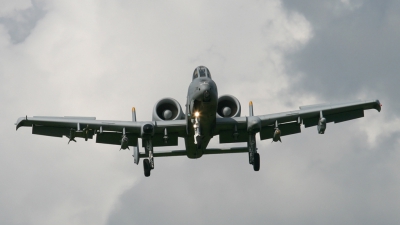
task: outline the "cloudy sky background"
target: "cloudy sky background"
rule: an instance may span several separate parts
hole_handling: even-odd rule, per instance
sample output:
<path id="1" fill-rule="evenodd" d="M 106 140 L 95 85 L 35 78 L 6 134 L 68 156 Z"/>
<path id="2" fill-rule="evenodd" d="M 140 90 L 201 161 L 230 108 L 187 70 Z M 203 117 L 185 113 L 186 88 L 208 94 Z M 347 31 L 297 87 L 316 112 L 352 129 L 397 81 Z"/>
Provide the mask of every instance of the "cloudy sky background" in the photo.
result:
<path id="1" fill-rule="evenodd" d="M 248 1 L 102 1 L 0 0 L 0 101 L 2 106 L 0 176 L 0 224 L 222 224 L 399 224 L 400 199 L 399 104 L 400 64 L 400 2 L 387 0 L 377 1 L 368 0 L 294 1 L 290 0 Z M 153 105 L 162 97 L 173 97 L 183 105 L 194 68 L 202 64 L 209 68 L 221 94 L 232 94 L 242 102 L 242 115 L 248 115 L 247 103 L 252 100 L 256 115 L 297 109 L 300 105 L 361 99 L 379 99 L 383 104 L 383 111 L 367 110 L 364 118 L 340 124 L 329 124 L 325 135 L 318 135 L 315 127 L 303 129 L 301 134 L 283 137 L 283 143 L 258 142 L 262 169 L 256 173 L 249 164 L 246 154 L 206 156 L 193 161 L 185 157 L 157 158 L 150 178 L 144 178 L 142 164 L 134 165 L 131 151 L 118 151 L 118 146 L 95 144 L 93 140 L 67 144 L 67 139 L 31 135 L 31 129 L 22 128 L 16 132 L 14 124 L 18 117 L 27 115 L 74 116 L 95 116 L 99 119 L 131 120 L 131 106 L 136 106 L 138 120 L 150 120 Z M 218 146 L 215 137 L 211 146 Z"/>

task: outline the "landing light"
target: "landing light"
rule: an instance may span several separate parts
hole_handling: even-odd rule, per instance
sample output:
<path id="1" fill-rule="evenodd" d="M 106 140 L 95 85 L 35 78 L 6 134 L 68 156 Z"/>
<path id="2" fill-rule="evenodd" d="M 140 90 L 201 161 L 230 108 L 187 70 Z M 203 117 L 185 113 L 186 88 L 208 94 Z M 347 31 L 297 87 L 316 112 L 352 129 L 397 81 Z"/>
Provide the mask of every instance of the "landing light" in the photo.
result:
<path id="1" fill-rule="evenodd" d="M 199 112 L 195 112 L 195 117 L 199 117 Z"/>

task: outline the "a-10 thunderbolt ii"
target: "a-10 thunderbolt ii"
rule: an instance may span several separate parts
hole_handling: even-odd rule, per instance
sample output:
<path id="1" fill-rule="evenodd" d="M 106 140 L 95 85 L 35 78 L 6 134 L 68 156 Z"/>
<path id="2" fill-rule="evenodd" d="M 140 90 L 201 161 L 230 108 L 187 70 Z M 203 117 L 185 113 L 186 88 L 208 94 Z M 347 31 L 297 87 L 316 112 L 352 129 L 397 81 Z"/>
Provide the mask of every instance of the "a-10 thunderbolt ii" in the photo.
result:
<path id="1" fill-rule="evenodd" d="M 216 83 L 213 81 L 209 70 L 203 66 L 199 66 L 194 70 L 193 77 L 188 89 L 186 109 L 183 113 L 180 104 L 173 98 L 163 98 L 155 104 L 152 115 L 152 121 L 136 121 L 136 110 L 132 107 L 132 121 L 122 121 L 98 120 L 94 117 L 20 117 L 15 125 L 17 129 L 22 126 L 31 127 L 34 134 L 57 137 L 65 136 L 69 138 L 68 143 L 78 138 L 91 139 L 96 135 L 96 143 L 120 145 L 120 149 L 129 149 L 129 145 L 133 147 L 134 162 L 138 165 L 140 158 L 143 158 L 144 175 L 148 177 L 154 168 L 154 157 L 179 156 L 186 156 L 192 159 L 200 158 L 203 154 L 216 154 L 248 152 L 249 163 L 253 165 L 254 171 L 259 171 L 260 165 L 260 158 L 256 144 L 256 134 L 260 135 L 260 140 L 271 139 L 275 142 L 280 141 L 282 136 L 300 133 L 302 123 L 306 128 L 316 126 L 319 134 L 324 134 L 328 123 L 333 122 L 337 123 L 363 117 L 364 110 L 371 109 L 381 110 L 380 100 L 346 102 L 335 104 L 323 104 L 303 106 L 298 110 L 280 113 L 255 116 L 253 112 L 253 103 L 249 102 L 249 116 L 241 117 L 241 106 L 237 98 L 228 94 L 219 97 Z M 217 148 L 207 148 L 210 139 L 218 134 L 220 143 L 247 143 L 247 147 L 241 147 L 221 149 Z M 186 150 L 156 151 L 153 147 L 177 146 L 179 137 L 184 138 Z M 138 141 L 141 137 L 144 152 L 139 152 Z"/>

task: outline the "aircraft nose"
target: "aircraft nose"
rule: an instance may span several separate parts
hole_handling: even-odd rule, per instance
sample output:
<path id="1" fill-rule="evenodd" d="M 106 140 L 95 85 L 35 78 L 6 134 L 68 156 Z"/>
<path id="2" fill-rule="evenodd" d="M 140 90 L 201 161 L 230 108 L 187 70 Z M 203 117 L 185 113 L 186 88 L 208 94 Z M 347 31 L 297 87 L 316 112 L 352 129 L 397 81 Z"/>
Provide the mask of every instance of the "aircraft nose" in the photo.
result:
<path id="1" fill-rule="evenodd" d="M 211 90 L 211 87 L 209 83 L 207 82 L 203 82 L 205 83 L 201 83 L 199 89 L 200 87 L 200 91 L 202 92 L 209 91 Z"/>
<path id="2" fill-rule="evenodd" d="M 199 88 L 201 93 L 203 93 L 208 92 L 208 94 L 211 90 L 211 85 L 208 83 L 204 83 L 200 84 Z"/>
<path id="3" fill-rule="evenodd" d="M 211 85 L 207 82 L 203 82 L 205 83 L 201 83 L 198 87 L 198 92 L 199 90 L 197 97 L 198 95 L 199 100 L 205 101 L 209 101 L 211 98 Z"/>

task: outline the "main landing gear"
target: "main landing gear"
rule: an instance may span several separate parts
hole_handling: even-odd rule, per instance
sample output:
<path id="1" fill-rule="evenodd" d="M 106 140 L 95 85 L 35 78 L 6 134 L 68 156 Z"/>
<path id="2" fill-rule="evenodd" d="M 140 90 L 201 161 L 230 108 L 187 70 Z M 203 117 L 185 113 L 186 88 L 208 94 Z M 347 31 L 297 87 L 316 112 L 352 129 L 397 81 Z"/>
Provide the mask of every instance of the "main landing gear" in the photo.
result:
<path id="1" fill-rule="evenodd" d="M 258 152 L 257 154 L 257 149 L 256 145 L 255 134 L 251 134 L 250 133 L 248 142 L 249 156 L 249 163 L 253 165 L 254 172 L 255 171 L 259 171 L 260 167 L 260 157 Z"/>
<path id="2" fill-rule="evenodd" d="M 143 161 L 144 173 L 145 177 L 149 177 L 150 176 L 150 172 L 152 168 L 151 168 L 149 159 L 144 159 Z"/>
<path id="3" fill-rule="evenodd" d="M 254 171 L 259 171 L 260 167 L 260 158 L 259 153 L 255 153 L 254 158 L 253 167 Z"/>
<path id="4" fill-rule="evenodd" d="M 254 117 L 253 106 L 253 104 L 250 100 L 249 105 L 249 113 L 248 124 L 249 138 L 247 144 L 248 144 L 249 158 L 249 163 L 253 165 L 254 172 L 255 171 L 259 171 L 260 167 L 260 157 L 258 152 L 257 154 L 256 140 L 255 135 L 257 131 L 257 126 L 259 130 L 261 126 L 261 121 L 258 117 Z"/>
<path id="5" fill-rule="evenodd" d="M 153 151 L 153 147 L 151 139 L 147 139 L 146 142 L 145 150 L 149 157 L 148 159 L 144 159 L 143 162 L 144 173 L 145 177 L 149 177 L 150 175 L 151 170 L 154 169 L 154 160 Z"/>

